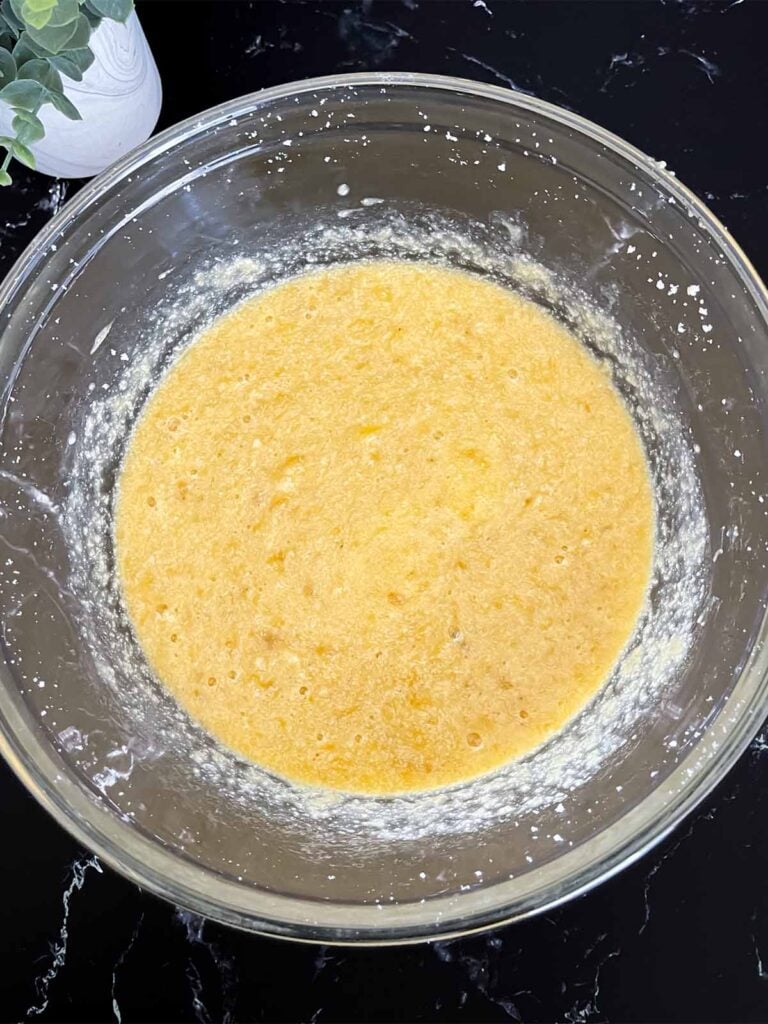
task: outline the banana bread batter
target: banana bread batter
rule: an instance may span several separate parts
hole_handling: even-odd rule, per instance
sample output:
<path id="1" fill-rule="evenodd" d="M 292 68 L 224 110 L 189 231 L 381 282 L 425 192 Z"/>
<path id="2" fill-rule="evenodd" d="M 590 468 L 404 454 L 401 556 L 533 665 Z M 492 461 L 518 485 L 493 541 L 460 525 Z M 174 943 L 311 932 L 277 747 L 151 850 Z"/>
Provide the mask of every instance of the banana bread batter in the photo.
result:
<path id="1" fill-rule="evenodd" d="M 292 781 L 347 791 L 387 794 L 454 783 L 482 774 L 534 748 L 561 727 L 598 691 L 631 635 L 642 607 L 651 571 L 654 515 L 647 461 L 629 415 L 607 375 L 579 342 L 541 308 L 498 285 L 436 266 L 381 261 L 316 272 L 276 287 L 221 318 L 184 352 L 151 396 L 130 440 L 119 481 L 115 527 L 118 573 L 135 633 L 156 675 L 196 719 L 228 747 Z"/>

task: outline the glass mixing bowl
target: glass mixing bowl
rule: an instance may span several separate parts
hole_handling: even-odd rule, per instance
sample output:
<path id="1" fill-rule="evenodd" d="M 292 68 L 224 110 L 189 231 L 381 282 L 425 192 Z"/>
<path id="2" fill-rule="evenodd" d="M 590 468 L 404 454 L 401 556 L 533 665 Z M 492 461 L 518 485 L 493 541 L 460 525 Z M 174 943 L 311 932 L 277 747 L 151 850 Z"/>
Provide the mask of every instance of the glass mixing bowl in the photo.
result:
<path id="1" fill-rule="evenodd" d="M 531 914 L 576 895 L 635 859 L 671 829 L 721 779 L 761 724 L 767 707 L 765 654 L 768 334 L 765 291 L 747 259 L 708 210 L 656 162 L 577 115 L 508 90 L 454 79 L 406 74 L 361 74 L 284 85 L 228 103 L 156 136 L 79 192 L 21 256 L 1 290 L 3 402 L 0 460 L 0 600 L 3 648 L 0 712 L 3 754 L 32 793 L 76 838 L 138 884 L 189 909 L 242 928 L 307 940 L 387 942 L 460 933 Z M 441 793 L 392 801 L 306 795 L 217 749 L 148 676 L 124 618 L 113 578 L 109 516 L 114 480 L 125 437 L 154 376 L 209 317 L 275 277 L 325 262 L 372 255 L 436 259 L 514 283 L 570 324 L 608 366 L 638 420 L 654 474 L 658 517 L 656 568 L 644 625 L 602 695 L 543 749 L 487 779 Z"/>

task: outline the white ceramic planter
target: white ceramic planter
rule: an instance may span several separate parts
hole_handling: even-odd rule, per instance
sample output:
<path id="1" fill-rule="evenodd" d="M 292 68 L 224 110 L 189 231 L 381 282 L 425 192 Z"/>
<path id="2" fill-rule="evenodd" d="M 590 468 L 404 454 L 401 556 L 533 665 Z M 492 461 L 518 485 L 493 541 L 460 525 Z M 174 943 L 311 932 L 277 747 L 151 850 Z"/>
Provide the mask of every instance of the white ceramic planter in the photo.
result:
<path id="1" fill-rule="evenodd" d="M 46 128 L 45 138 L 32 146 L 39 171 L 52 176 L 68 178 L 90 177 L 100 172 L 125 153 L 148 138 L 155 126 L 160 112 L 162 93 L 158 71 L 137 16 L 134 12 L 124 24 L 103 20 L 91 38 L 90 45 L 96 58 L 79 83 L 64 78 L 66 94 L 82 115 L 82 121 L 71 121 L 48 104 L 38 113 Z M 0 102 L 0 134 L 8 134 L 12 115 L 8 107 Z"/>

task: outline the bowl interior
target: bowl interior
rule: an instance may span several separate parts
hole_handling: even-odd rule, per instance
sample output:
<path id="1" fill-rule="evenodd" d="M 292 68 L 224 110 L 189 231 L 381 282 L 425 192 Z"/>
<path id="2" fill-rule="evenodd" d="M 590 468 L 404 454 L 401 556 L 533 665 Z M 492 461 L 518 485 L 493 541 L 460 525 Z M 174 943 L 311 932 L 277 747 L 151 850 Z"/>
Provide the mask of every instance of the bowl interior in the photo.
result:
<path id="1" fill-rule="evenodd" d="M 34 791 L 86 841 L 132 877 L 178 902 L 233 923 L 306 938 L 391 939 L 452 931 L 532 911 L 582 889 L 657 838 L 718 779 L 759 723 L 766 702 L 761 639 L 766 591 L 766 322 L 762 294 L 720 230 L 674 181 L 632 150 L 548 105 L 485 86 L 370 75 L 274 90 L 228 105 L 161 136 L 71 202 L 19 263 L 5 285 L 0 359 L 6 384 L 0 456 L 0 599 L 3 629 L 2 716 L 6 754 Z M 154 378 L 216 313 L 271 282 L 318 265 L 373 256 L 435 260 L 507 282 L 544 304 L 571 326 L 610 368 L 644 436 L 656 486 L 658 541 L 652 593 L 643 625 L 603 694 L 557 738 L 527 759 L 485 780 L 438 795 L 384 801 L 303 795 L 217 749 L 154 684 L 132 639 L 113 578 L 110 521 L 114 481 L 128 431 Z"/>

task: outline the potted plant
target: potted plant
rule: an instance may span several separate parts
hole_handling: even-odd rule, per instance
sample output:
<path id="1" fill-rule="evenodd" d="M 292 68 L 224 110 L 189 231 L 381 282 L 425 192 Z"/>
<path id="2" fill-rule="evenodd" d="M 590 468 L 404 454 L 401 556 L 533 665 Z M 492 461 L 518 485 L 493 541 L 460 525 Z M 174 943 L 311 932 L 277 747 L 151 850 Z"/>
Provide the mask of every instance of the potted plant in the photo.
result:
<path id="1" fill-rule="evenodd" d="M 9 165 L 12 159 L 56 177 L 84 177 L 96 174 L 151 134 L 159 115 L 161 100 L 160 77 L 133 7 L 133 0 L 0 0 L 0 153 L 5 152 L 0 165 L 0 185 L 10 185 Z"/>

